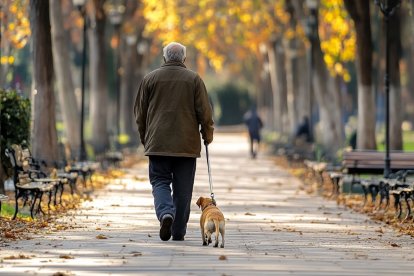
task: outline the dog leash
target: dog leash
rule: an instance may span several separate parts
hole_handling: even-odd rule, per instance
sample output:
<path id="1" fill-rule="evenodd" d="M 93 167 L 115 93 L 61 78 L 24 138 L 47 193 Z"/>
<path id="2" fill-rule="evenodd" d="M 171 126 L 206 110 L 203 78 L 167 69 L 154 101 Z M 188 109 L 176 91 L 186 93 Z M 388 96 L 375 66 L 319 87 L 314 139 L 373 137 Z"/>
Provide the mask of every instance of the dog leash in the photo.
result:
<path id="1" fill-rule="evenodd" d="M 209 145 L 205 144 L 206 154 L 207 163 L 209 179 L 210 190 L 212 202 L 215 206 L 216 204 L 216 202 L 214 197 L 213 188 L 211 173 L 210 166 L 209 155 L 208 150 L 208 146 Z"/>

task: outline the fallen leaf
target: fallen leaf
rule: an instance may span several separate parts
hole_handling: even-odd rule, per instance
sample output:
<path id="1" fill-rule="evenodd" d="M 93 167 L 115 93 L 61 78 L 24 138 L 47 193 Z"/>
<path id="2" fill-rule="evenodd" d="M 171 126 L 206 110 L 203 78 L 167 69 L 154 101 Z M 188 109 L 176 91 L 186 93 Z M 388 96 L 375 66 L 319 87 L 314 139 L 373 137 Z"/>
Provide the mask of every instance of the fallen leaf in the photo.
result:
<path id="1" fill-rule="evenodd" d="M 222 254 L 219 258 L 219 260 L 227 260 L 227 257 L 223 255 Z"/>
<path id="2" fill-rule="evenodd" d="M 70 255 L 60 255 L 59 258 L 64 259 L 74 259 L 74 257 Z"/>
<path id="3" fill-rule="evenodd" d="M 14 233 L 10 232 L 5 232 L 4 236 L 6 237 L 4 238 L 15 239 L 16 239 L 16 237 Z"/>
<path id="4" fill-rule="evenodd" d="M 96 239 L 107 239 L 107 237 L 105 235 L 101 234 L 100 234 L 96 236 Z"/>
<path id="5" fill-rule="evenodd" d="M 246 212 L 245 215 L 250 216 L 257 216 L 255 214 L 248 212 Z"/>
<path id="6" fill-rule="evenodd" d="M 18 254 L 20 255 L 14 256 L 15 255 L 9 256 L 4 257 L 5 260 L 9 260 L 22 259 L 31 259 L 30 257 L 22 254 Z"/>
<path id="7" fill-rule="evenodd" d="M 69 276 L 74 275 L 72 273 L 68 272 L 57 272 L 51 275 L 54 276 Z"/>

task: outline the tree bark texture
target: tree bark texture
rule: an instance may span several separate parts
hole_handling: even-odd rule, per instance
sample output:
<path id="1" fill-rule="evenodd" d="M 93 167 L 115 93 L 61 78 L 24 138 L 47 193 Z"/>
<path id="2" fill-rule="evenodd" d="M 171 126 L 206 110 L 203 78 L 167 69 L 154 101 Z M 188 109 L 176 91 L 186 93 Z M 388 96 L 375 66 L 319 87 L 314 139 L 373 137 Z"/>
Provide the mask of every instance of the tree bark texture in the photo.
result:
<path id="1" fill-rule="evenodd" d="M 95 154 L 101 154 L 108 148 L 109 142 L 107 120 L 107 108 L 108 100 L 106 64 L 105 37 L 105 16 L 103 8 L 104 0 L 93 0 L 93 11 L 91 17 L 91 26 L 88 31 L 90 60 L 89 72 L 90 80 L 90 122 L 92 129 L 92 135 L 91 139 Z"/>
<path id="2" fill-rule="evenodd" d="M 144 55 L 137 53 L 137 44 L 130 45 L 124 44 L 125 50 L 121 56 L 122 60 L 121 89 L 121 109 L 120 118 L 121 134 L 129 136 L 129 141 L 128 145 L 138 145 L 139 140 L 135 139 L 138 135 L 136 128 L 136 125 L 133 114 L 133 105 L 139 84 L 143 77 L 143 70 L 142 65 L 144 61 Z"/>
<path id="3" fill-rule="evenodd" d="M 32 152 L 34 157 L 45 161 L 49 164 L 58 160 L 58 155 L 57 136 L 55 114 L 55 97 L 53 87 L 53 67 L 50 23 L 49 14 L 49 1 L 37 0 L 30 0 L 30 21 L 32 37 L 34 88 L 32 92 L 32 132 L 31 136 Z"/>
<path id="4" fill-rule="evenodd" d="M 267 49 L 269 65 L 269 73 L 272 91 L 273 99 L 273 123 L 274 129 L 278 132 L 282 132 L 282 111 L 280 108 L 281 97 L 280 84 L 278 83 L 277 72 L 277 68 L 276 47 L 275 42 L 272 41 L 268 43 L 266 49 Z"/>
<path id="5" fill-rule="evenodd" d="M 399 8 L 395 14 L 390 17 L 388 22 L 388 34 L 389 56 L 390 88 L 390 150 L 402 150 L 403 148 L 402 130 L 403 112 L 404 111 L 401 98 L 400 64 L 402 50 L 401 39 L 401 13 Z"/>
<path id="6" fill-rule="evenodd" d="M 373 51 L 370 21 L 370 5 L 369 1 L 351 0 L 344 0 L 344 3 L 347 10 L 355 24 L 357 47 L 357 63 L 356 61 L 358 84 L 358 115 L 357 138 L 357 149 L 376 149 L 375 132 L 375 127 L 376 121 L 375 116 L 376 112 L 375 99 L 375 94 L 372 85 L 372 64 L 373 60 L 372 55 Z"/>
<path id="7" fill-rule="evenodd" d="M 296 105 L 297 109 L 297 120 L 300 121 L 305 117 L 311 118 L 311 114 L 312 110 L 311 106 L 312 104 L 312 95 L 310 72 L 309 74 L 310 66 L 310 58 L 311 52 L 306 50 L 305 43 L 301 40 L 297 38 L 297 57 L 295 65 L 294 83 L 296 84 L 297 96 L 297 101 Z M 309 19 L 308 15 L 305 14 L 304 9 L 304 0 L 291 0 L 291 4 L 294 9 L 294 15 L 296 18 L 297 25 L 298 24 L 302 23 L 302 27 L 306 30 L 307 26 L 305 25 Z"/>
<path id="8" fill-rule="evenodd" d="M 61 8 L 61 1 L 50 1 L 50 16 L 52 25 L 53 57 L 55 71 L 57 84 L 60 109 L 62 113 L 63 121 L 65 128 L 64 134 L 71 149 L 71 156 L 77 156 L 79 151 L 80 143 L 80 114 L 74 91 L 74 86 L 72 78 L 71 64 L 68 46 L 69 44 L 63 24 L 63 16 Z"/>
<path id="9" fill-rule="evenodd" d="M 343 125 L 341 116 L 342 114 L 342 108 L 340 98 L 340 94 L 336 87 L 334 78 L 329 73 L 323 58 L 323 53 L 320 46 L 320 41 L 318 35 L 312 42 L 312 48 L 313 52 L 312 54 L 314 69 L 311 73 L 312 77 L 312 84 L 314 88 L 314 95 L 318 103 L 320 116 L 319 129 L 317 133 L 319 136 L 318 140 L 322 143 L 327 153 L 330 157 L 334 156 L 339 148 L 343 147 Z"/>

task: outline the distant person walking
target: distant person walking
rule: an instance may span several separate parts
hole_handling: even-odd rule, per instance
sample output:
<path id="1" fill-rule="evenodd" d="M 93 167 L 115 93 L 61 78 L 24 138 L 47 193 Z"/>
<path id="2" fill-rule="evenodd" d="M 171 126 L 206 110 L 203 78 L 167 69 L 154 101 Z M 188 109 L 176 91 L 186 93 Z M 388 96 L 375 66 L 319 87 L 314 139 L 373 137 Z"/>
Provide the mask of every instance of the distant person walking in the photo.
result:
<path id="1" fill-rule="evenodd" d="M 246 125 L 248 129 L 250 142 L 250 154 L 252 159 L 256 158 L 260 143 L 261 138 L 260 131 L 263 126 L 263 123 L 261 119 L 257 113 L 256 108 L 254 105 L 250 110 L 245 113 L 243 118 Z"/>
<path id="2" fill-rule="evenodd" d="M 160 68 L 153 71 L 144 77 L 139 87 L 134 108 L 134 112 L 141 141 L 145 149 L 145 155 L 149 156 L 149 177 L 152 188 L 156 215 L 160 223 L 160 240 L 167 241 L 173 236 L 173 240 L 184 240 L 188 223 L 196 168 L 196 158 L 200 157 L 201 145 L 200 132 L 205 144 L 211 143 L 213 139 L 213 125 L 212 112 L 206 88 L 203 81 L 198 74 L 186 68 L 184 64 L 186 57 L 186 47 L 176 42 L 171 42 L 163 49 L 164 63 Z"/>

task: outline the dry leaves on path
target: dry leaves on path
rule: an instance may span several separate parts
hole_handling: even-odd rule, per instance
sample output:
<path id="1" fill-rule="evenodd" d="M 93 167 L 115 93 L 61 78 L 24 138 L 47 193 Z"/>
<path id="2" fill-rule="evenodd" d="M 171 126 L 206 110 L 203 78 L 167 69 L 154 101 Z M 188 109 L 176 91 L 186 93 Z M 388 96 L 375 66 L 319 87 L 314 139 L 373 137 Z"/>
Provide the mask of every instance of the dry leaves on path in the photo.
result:
<path id="1" fill-rule="evenodd" d="M 108 237 L 102 234 L 100 234 L 96 236 L 96 239 L 108 239 Z"/>
<path id="2" fill-rule="evenodd" d="M 294 175 L 301 179 L 306 187 L 301 189 L 313 190 L 313 193 L 317 193 L 331 200 L 336 200 L 337 204 L 345 206 L 357 212 L 366 214 L 374 221 L 379 221 L 392 226 L 400 232 L 414 237 L 414 224 L 412 219 L 404 220 L 395 218 L 396 211 L 394 208 L 394 203 L 392 198 L 388 209 L 384 210 L 384 207 L 378 208 L 379 204 L 379 195 L 377 198 L 376 202 L 372 203 L 370 196 L 368 196 L 367 204 L 364 205 L 364 196 L 360 194 L 346 194 L 342 193 L 337 196 L 333 194 L 331 181 L 327 173 L 323 173 L 322 176 L 323 181 L 320 185 L 321 178 L 307 170 L 303 162 L 295 161 L 288 162 L 286 158 L 282 156 L 275 157 L 276 164 L 289 170 Z M 383 234 L 383 230 L 381 228 L 375 232 Z M 397 248 L 398 246 L 390 245 Z"/>

